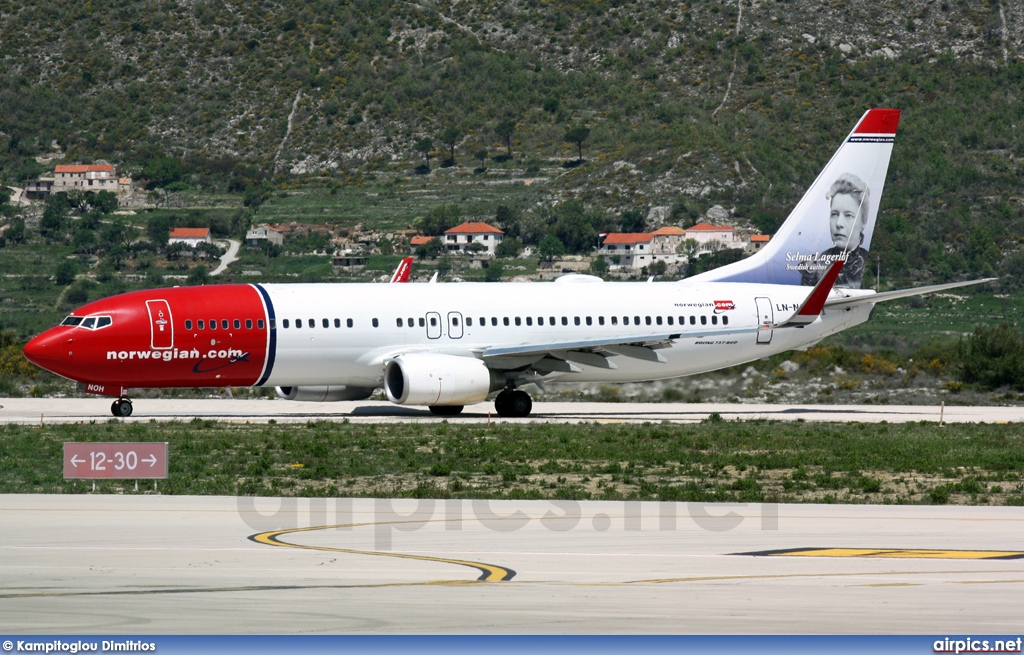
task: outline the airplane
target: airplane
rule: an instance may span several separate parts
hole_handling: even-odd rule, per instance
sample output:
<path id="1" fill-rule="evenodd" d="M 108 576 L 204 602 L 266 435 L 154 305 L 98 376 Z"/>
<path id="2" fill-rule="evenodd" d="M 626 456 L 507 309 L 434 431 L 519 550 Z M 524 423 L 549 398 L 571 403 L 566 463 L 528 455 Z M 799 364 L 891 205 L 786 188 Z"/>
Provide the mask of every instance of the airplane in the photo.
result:
<path id="1" fill-rule="evenodd" d="M 750 257 L 690 278 L 671 282 L 607 282 L 589 275 L 566 275 L 550 283 L 373 284 L 237 284 L 166 288 L 131 292 L 88 303 L 26 344 L 24 354 L 35 365 L 74 381 L 86 392 L 115 398 L 110 411 L 119 418 L 132 415 L 130 388 L 275 387 L 280 398 L 298 401 L 361 400 L 381 387 L 392 404 L 428 407 L 434 415 L 451 416 L 497 392 L 493 406 L 501 417 L 524 417 L 532 411 L 532 398 L 522 387 L 553 382 L 620 382 L 672 378 L 720 369 L 813 344 L 826 337 L 867 321 L 878 302 L 986 282 L 977 280 L 882 292 L 859 288 L 900 115 L 895 109 L 868 109 L 767 245 Z"/>
<path id="2" fill-rule="evenodd" d="M 406 257 L 401 260 L 389 282 L 392 283 L 407 283 L 410 278 L 412 269 L 413 257 Z"/>

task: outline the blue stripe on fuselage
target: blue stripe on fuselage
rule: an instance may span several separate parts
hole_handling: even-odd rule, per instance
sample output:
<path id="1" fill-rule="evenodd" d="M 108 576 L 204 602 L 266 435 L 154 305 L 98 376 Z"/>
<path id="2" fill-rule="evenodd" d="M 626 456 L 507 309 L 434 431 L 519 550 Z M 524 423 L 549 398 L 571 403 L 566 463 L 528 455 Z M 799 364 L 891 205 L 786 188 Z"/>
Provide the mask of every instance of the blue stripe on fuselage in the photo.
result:
<path id="1" fill-rule="evenodd" d="M 271 375 L 275 361 L 276 355 L 276 318 L 274 308 L 268 293 L 261 285 L 255 284 L 254 286 L 262 296 L 266 307 L 268 321 L 269 339 L 269 345 L 263 374 L 255 386 L 260 386 L 264 385 Z"/>

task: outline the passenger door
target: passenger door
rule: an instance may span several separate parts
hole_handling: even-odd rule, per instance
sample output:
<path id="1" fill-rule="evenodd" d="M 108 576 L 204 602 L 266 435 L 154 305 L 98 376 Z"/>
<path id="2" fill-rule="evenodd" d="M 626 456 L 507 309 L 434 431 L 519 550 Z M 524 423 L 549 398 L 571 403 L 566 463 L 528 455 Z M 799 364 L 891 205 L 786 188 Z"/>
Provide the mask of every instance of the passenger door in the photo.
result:
<path id="1" fill-rule="evenodd" d="M 756 297 L 755 301 L 757 309 L 759 325 L 761 328 L 773 326 L 774 322 L 774 317 L 773 308 L 770 299 L 762 297 Z M 761 344 L 769 344 L 772 338 L 773 330 L 769 329 L 759 329 L 757 333 L 756 343 Z"/>

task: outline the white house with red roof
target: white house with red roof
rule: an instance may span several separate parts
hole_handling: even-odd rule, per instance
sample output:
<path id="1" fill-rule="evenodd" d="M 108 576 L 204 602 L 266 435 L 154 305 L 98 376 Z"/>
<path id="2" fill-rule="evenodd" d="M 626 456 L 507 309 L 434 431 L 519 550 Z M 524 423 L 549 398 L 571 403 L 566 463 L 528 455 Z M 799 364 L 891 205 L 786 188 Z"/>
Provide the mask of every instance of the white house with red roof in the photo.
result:
<path id="1" fill-rule="evenodd" d="M 609 233 L 602 242 L 597 254 L 605 257 L 611 268 L 626 268 L 639 269 L 660 261 L 670 265 L 686 259 L 677 253 L 678 245 L 686 238 L 684 229 L 674 226 L 665 226 L 652 232 L 642 233 Z"/>
<path id="2" fill-rule="evenodd" d="M 452 251 L 465 252 L 469 246 L 476 243 L 481 244 L 484 248 L 483 252 L 493 255 L 497 245 L 501 243 L 504 234 L 502 230 L 483 222 L 468 221 L 445 231 L 443 241 L 446 249 Z"/>
<path id="3" fill-rule="evenodd" d="M 177 243 L 183 243 L 194 248 L 200 243 L 212 243 L 212 241 L 209 228 L 174 228 L 170 230 L 168 241 L 168 246 Z"/>
<path id="4" fill-rule="evenodd" d="M 277 245 L 283 245 L 284 237 L 283 232 L 279 229 L 266 224 L 262 224 L 249 230 L 246 235 L 246 245 L 251 246 L 257 246 L 264 242 L 268 242 Z"/>
<path id="5" fill-rule="evenodd" d="M 740 247 L 744 246 L 736 238 L 736 229 L 729 226 L 717 226 L 704 222 L 685 229 L 685 239 L 695 240 L 700 246 L 702 252 Z"/>
<path id="6" fill-rule="evenodd" d="M 54 172 L 54 181 L 52 189 L 54 193 L 75 189 L 98 192 L 103 191 L 118 192 L 119 179 L 112 164 L 66 164 L 56 166 Z"/>

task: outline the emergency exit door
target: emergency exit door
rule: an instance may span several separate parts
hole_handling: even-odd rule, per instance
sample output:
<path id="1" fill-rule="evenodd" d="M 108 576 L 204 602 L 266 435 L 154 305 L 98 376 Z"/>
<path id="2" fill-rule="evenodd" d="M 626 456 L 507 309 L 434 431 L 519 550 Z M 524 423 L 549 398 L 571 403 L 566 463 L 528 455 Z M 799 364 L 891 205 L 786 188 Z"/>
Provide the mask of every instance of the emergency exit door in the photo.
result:
<path id="1" fill-rule="evenodd" d="M 146 303 L 150 319 L 151 331 L 151 349 L 173 349 L 173 323 L 170 308 L 166 300 L 148 300 Z"/>

